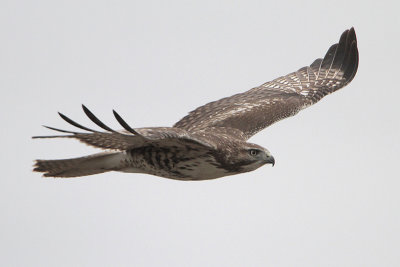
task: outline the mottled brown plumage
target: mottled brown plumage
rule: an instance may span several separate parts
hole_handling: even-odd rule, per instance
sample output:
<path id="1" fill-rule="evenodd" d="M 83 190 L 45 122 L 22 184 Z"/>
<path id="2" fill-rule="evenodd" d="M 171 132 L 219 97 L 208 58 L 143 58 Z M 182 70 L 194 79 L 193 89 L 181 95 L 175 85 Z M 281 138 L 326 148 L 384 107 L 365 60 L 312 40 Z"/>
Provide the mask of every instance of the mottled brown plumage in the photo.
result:
<path id="1" fill-rule="evenodd" d="M 211 179 L 254 170 L 267 163 L 274 163 L 274 159 L 266 148 L 246 142 L 253 135 L 277 121 L 296 114 L 301 110 L 317 102 L 325 96 L 347 85 L 355 76 L 358 65 L 358 54 L 356 37 L 353 27 L 343 33 L 338 43 L 331 46 L 323 59 L 317 59 L 311 65 L 239 94 L 212 102 L 198 108 L 191 112 L 172 127 L 138 128 L 133 129 L 114 110 L 114 115 L 125 131 L 115 131 L 99 120 L 90 110 L 83 106 L 84 113 L 96 124 L 107 132 L 100 132 L 83 126 L 60 113 L 61 117 L 70 124 L 88 132 L 82 133 L 62 130 L 50 127 L 46 128 L 69 134 L 58 136 L 39 136 L 34 138 L 52 138 L 56 137 L 73 138 L 92 146 L 113 151 L 75 159 L 55 160 L 36 160 L 35 171 L 43 172 L 44 176 L 57 177 L 74 177 L 112 171 L 147 173 L 168 178 L 183 180 L 198 180 Z"/>

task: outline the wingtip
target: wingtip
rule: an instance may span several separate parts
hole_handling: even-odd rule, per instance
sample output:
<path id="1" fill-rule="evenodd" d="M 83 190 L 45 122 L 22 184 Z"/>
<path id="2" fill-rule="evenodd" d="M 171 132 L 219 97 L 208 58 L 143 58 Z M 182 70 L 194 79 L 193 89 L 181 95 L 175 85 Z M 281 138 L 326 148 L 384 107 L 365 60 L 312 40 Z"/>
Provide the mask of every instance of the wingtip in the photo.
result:
<path id="1" fill-rule="evenodd" d="M 348 33 L 349 38 L 351 42 L 355 41 L 357 44 L 357 40 L 355 31 L 354 27 L 351 27 L 351 28 Z"/>
<path id="2" fill-rule="evenodd" d="M 358 51 L 357 44 L 356 40 L 353 40 L 350 45 L 349 58 L 349 65 L 344 74 L 344 78 L 345 76 L 348 80 L 347 84 L 348 83 L 354 78 L 356 73 L 358 69 L 359 61 L 359 56 Z"/>
<path id="3" fill-rule="evenodd" d="M 89 119 L 98 126 L 103 129 L 107 131 L 114 132 L 116 131 L 106 125 L 95 116 L 86 106 L 82 104 L 82 109 L 83 107 L 84 112 Z"/>
<path id="4" fill-rule="evenodd" d="M 142 135 L 138 133 L 135 129 L 131 128 L 125 120 L 123 120 L 121 116 L 113 109 L 113 112 L 114 116 L 116 119 L 124 129 L 131 133 L 136 135 L 144 137 Z"/>
<path id="5" fill-rule="evenodd" d="M 90 110 L 83 104 L 81 104 L 81 106 L 85 113 Z"/>
<path id="6" fill-rule="evenodd" d="M 90 120 L 92 116 L 94 116 L 92 112 L 83 104 L 81 104 L 81 106 L 83 110 L 87 117 L 88 116 Z"/>
<path id="7" fill-rule="evenodd" d="M 69 118 L 67 116 L 60 112 L 58 112 L 58 114 L 63 120 L 68 122 L 69 120 Z"/>

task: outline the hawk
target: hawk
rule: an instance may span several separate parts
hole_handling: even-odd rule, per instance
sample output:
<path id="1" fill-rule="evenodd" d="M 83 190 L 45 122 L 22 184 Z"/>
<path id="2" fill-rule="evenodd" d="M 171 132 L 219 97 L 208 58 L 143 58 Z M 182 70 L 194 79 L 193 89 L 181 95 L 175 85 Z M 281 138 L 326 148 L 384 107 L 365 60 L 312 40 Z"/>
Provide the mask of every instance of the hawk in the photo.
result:
<path id="1" fill-rule="evenodd" d="M 48 136 L 36 136 L 32 138 L 73 138 L 92 146 L 106 150 L 100 153 L 78 158 L 54 160 L 36 160 L 33 171 L 42 172 L 45 177 L 78 177 L 113 171 L 148 174 L 178 180 L 207 180 L 252 171 L 266 164 L 275 164 L 275 159 L 267 149 L 246 141 L 252 136 L 261 130 L 282 119 L 295 115 L 301 110 L 317 102 L 327 95 L 347 85 L 355 76 L 358 66 L 358 52 L 355 31 L 351 28 L 342 34 L 338 43 L 331 46 L 324 57 L 317 59 L 310 65 L 244 92 L 209 103 L 194 110 L 171 127 L 133 128 L 115 111 L 113 111 L 115 118 L 124 129 L 119 131 L 113 130 L 98 119 L 89 109 L 82 105 L 84 112 L 90 120 L 105 131 L 97 131 L 81 125 L 59 112 L 60 118 L 85 132 L 68 131 L 46 126 L 49 129 L 64 133 L 64 135 Z"/>

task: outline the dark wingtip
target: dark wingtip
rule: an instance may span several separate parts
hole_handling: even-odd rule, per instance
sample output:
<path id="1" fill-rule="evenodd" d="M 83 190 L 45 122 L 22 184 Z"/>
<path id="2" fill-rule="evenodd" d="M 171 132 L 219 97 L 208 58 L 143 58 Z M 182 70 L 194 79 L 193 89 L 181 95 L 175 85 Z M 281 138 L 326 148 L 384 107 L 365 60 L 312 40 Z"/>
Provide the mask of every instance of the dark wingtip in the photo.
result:
<path id="1" fill-rule="evenodd" d="M 130 132 L 136 135 L 141 136 L 138 132 L 129 126 L 115 110 L 113 110 L 113 112 L 114 116 L 123 128 L 129 132 Z"/>
<path id="2" fill-rule="evenodd" d="M 81 106 L 86 115 L 88 114 L 86 113 L 93 114 L 84 104 L 81 104 Z"/>
<path id="3" fill-rule="evenodd" d="M 65 130 L 60 129 L 44 125 L 41 125 L 44 127 L 48 129 L 60 132 L 73 134 L 77 134 L 77 132 L 76 132 Z"/>
<path id="4" fill-rule="evenodd" d="M 350 82 L 355 76 L 358 68 L 359 60 L 359 56 L 357 44 L 357 39 L 354 27 L 351 27 L 349 31 L 348 29 L 347 37 L 345 42 L 346 48 L 346 53 L 344 61 L 341 69 L 345 72 L 344 73 L 343 77 L 347 80 L 346 84 Z"/>
<path id="5" fill-rule="evenodd" d="M 354 78 L 358 68 L 358 50 L 356 40 L 353 40 L 351 43 L 348 57 L 349 57 L 348 61 L 349 63 L 347 67 L 343 76 L 347 81 L 348 84 Z"/>
<path id="6" fill-rule="evenodd" d="M 352 40 L 355 40 L 356 42 L 356 35 L 354 27 L 351 27 L 348 34 L 349 34 L 350 37 L 351 35 Z"/>
<path id="7" fill-rule="evenodd" d="M 327 76 L 336 76 L 336 74 L 340 72 L 344 74 L 342 77 L 346 80 L 345 84 L 349 83 L 354 77 L 356 73 L 358 66 L 358 56 L 357 41 L 355 31 L 353 26 L 349 29 L 344 31 L 341 35 L 340 39 L 338 43 L 331 46 L 325 56 L 321 65 L 321 69 L 326 69 Z"/>
<path id="8" fill-rule="evenodd" d="M 59 112 L 58 111 L 59 116 L 65 121 L 70 124 L 76 127 L 87 131 L 94 132 L 99 132 L 92 129 L 85 127 L 74 121 L 68 117 L 63 114 Z"/>
<path id="9" fill-rule="evenodd" d="M 95 116 L 86 106 L 82 104 L 82 107 L 84 112 L 92 122 L 93 122 L 101 128 L 107 131 L 114 132 L 116 132 L 115 131 L 106 125 Z"/>

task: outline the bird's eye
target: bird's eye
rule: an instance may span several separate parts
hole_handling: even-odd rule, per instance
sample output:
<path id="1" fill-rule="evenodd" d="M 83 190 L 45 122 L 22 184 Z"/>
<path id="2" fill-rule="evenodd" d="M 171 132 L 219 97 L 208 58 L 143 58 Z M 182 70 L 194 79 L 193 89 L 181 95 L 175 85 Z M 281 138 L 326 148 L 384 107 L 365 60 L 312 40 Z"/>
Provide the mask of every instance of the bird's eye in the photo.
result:
<path id="1" fill-rule="evenodd" d="M 259 153 L 259 151 L 255 149 L 250 149 L 249 152 L 250 155 L 255 156 Z"/>

